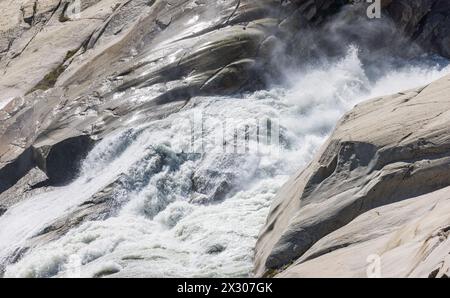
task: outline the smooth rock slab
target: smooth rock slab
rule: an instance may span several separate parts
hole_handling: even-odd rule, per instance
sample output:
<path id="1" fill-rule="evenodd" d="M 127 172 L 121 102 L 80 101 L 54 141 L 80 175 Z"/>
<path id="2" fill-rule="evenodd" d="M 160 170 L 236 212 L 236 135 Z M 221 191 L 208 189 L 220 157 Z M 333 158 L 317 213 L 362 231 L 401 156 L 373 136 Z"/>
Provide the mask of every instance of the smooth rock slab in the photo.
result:
<path id="1" fill-rule="evenodd" d="M 343 117 L 333 134 L 308 167 L 297 174 L 280 190 L 273 204 L 266 224 L 263 228 L 256 247 L 256 274 L 260 276 L 282 272 L 293 263 L 313 258 L 319 254 L 312 247 L 330 234 L 345 227 L 359 216 L 382 206 L 396 208 L 394 203 L 429 193 L 450 185 L 450 97 L 450 77 L 447 76 L 425 87 L 392 96 L 371 100 L 357 106 Z M 373 225 L 366 233 L 378 234 L 377 225 Z M 321 252 L 326 254 L 341 247 L 337 245 Z M 408 215 L 399 213 L 398 216 L 408 218 Z M 443 226 L 439 225 L 433 226 L 437 230 Z"/>

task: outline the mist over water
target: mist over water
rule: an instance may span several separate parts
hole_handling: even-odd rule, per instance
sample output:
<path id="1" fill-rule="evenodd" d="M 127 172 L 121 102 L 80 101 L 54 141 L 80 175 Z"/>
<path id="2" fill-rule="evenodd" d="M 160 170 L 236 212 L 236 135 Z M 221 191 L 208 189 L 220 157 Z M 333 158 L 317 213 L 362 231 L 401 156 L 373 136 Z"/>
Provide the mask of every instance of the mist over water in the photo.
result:
<path id="1" fill-rule="evenodd" d="M 103 276 L 190 277 L 237 277 L 250 275 L 253 267 L 253 250 L 260 228 L 264 222 L 271 202 L 277 191 L 295 171 L 306 165 L 331 131 L 340 117 L 357 103 L 367 99 L 419 87 L 450 73 L 448 63 L 436 57 L 423 57 L 412 62 L 402 60 L 384 67 L 382 72 L 367 71 L 372 66 L 363 64 L 357 46 L 349 46 L 343 56 L 304 65 L 301 70 L 290 72 L 284 85 L 235 97 L 196 97 L 180 112 L 163 119 L 137 127 L 131 126 L 108 136 L 98 143 L 83 163 L 79 177 L 71 184 L 31 198 L 9 209 L 0 219 L 0 262 L 54 220 L 63 216 L 108 186 L 113 186 L 113 211 L 109 218 L 86 222 L 72 229 L 62 238 L 31 250 L 17 263 L 6 267 L 5 276 L 16 277 L 80 276 L 84 277 Z M 202 130 L 193 132 L 195 139 L 203 139 L 207 150 L 193 154 L 182 150 L 192 144 L 191 128 L 186 120 L 201 115 L 205 122 L 225 121 L 231 124 L 223 129 L 225 143 L 233 143 L 235 135 L 234 127 L 249 127 L 250 134 L 255 133 L 255 120 L 271 119 L 280 124 L 280 148 L 274 148 L 275 144 L 260 144 L 259 150 L 241 153 L 223 153 L 223 143 L 215 141 L 217 132 L 214 125 L 208 125 Z M 146 90 L 137 90 L 135 96 L 142 100 L 146 99 Z"/>

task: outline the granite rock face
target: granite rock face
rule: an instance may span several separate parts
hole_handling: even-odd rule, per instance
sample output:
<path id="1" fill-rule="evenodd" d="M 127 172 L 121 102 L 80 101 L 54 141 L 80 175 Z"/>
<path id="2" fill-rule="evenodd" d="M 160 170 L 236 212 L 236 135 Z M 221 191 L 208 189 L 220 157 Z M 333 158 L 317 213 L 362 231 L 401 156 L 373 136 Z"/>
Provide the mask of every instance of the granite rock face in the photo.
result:
<path id="1" fill-rule="evenodd" d="M 0 79 L 1 99 L 5 105 L 0 112 L 0 191 L 4 191 L 11 187 L 32 168 L 39 167 L 52 181 L 61 182 L 70 179 L 71 173 L 57 168 L 73 168 L 74 164 L 65 166 L 56 164 L 65 159 L 63 154 L 69 146 L 73 151 L 70 163 L 75 163 L 83 157 L 90 147 L 91 143 L 85 136 L 95 140 L 120 126 L 122 122 L 132 118 L 137 123 L 163 117 L 181 108 L 192 96 L 202 94 L 218 94 L 236 92 L 250 83 L 255 84 L 252 73 L 262 60 L 258 58 L 259 45 L 270 35 L 270 31 L 277 25 L 277 20 L 267 15 L 274 1 L 221 1 L 212 5 L 202 1 L 104 1 L 85 2 L 80 13 L 74 16 L 66 15 L 68 2 L 39 1 L 31 14 L 25 1 L 13 1 L 9 7 L 4 1 L 5 11 L 11 11 L 11 19 L 16 20 L 22 12 L 33 15 L 1 27 L 5 51 L 0 61 L 3 74 Z M 144 102 L 136 102 L 135 95 L 139 89 L 144 89 L 155 95 Z M 200 18 L 208 21 L 198 22 Z"/>
<path id="2" fill-rule="evenodd" d="M 407 277 L 413 276 L 448 275 L 448 248 L 447 234 L 450 221 L 446 211 L 449 207 L 448 188 L 450 184 L 450 155 L 449 107 L 450 77 L 447 76 L 423 88 L 365 102 L 357 106 L 343 117 L 335 131 L 310 165 L 294 176 L 279 192 L 272 207 L 266 224 L 262 231 L 257 245 L 256 260 L 256 274 L 260 276 L 277 274 L 281 276 L 364 276 L 368 265 L 366 258 L 375 255 L 381 257 L 381 269 L 384 276 Z"/>
<path id="3" fill-rule="evenodd" d="M 39 167 L 53 182 L 63 183 L 71 178 L 74 166 L 89 150 L 92 143 L 82 136 L 98 139 L 130 119 L 137 123 L 162 117 L 181 109 L 192 96 L 227 94 L 263 87 L 268 76 L 279 73 L 279 62 L 272 56 L 287 54 L 287 49 L 279 52 L 281 44 L 291 41 L 291 51 L 302 42 L 302 32 L 314 27 L 319 28 L 343 8 L 343 1 L 321 1 L 233 0 L 208 3 L 204 1 L 151 1 L 145 0 L 127 1 L 119 0 L 81 1 L 78 12 L 71 1 L 55 1 L 11 0 L 0 3 L 5 13 L 0 28 L 1 109 L 0 114 L 0 192 L 9 189 L 32 168 Z M 385 15 L 390 15 L 403 31 L 439 53 L 448 54 L 446 39 L 448 27 L 448 4 L 444 1 L 387 1 L 383 3 Z M 72 159 L 63 167 L 61 153 L 69 146 L 73 148 Z M 140 89 L 155 95 L 143 102 L 133 100 Z M 357 7 L 352 8 L 348 14 L 356 18 L 366 17 Z M 295 51 L 296 56 L 304 55 Z"/>
<path id="4" fill-rule="evenodd" d="M 442 55 L 448 57 L 450 56 L 450 2 L 443 0 L 431 0 L 409 1 L 405 0 L 395 1 L 390 0 L 385 3 L 387 12 L 394 21 L 398 24 L 399 28 L 415 41 L 424 46 L 432 49 L 438 52 Z"/>
<path id="5" fill-rule="evenodd" d="M 346 5 L 349 1 L 319 0 L 230 0 L 216 1 L 194 0 L 83 0 L 79 2 L 70 0 L 6 0 L 0 2 L 0 112 L 0 209 L 0 215 L 19 201 L 68 183 L 75 177 L 78 165 L 95 143 L 109 133 L 123 126 L 137 125 L 153 120 L 164 118 L 186 106 L 192 97 L 203 95 L 223 95 L 263 88 L 267 82 L 279 77 L 285 67 L 298 58 L 313 56 L 329 46 L 326 41 L 321 49 L 310 49 L 307 37 L 323 30 L 333 35 L 334 26 L 333 17 L 340 14 L 347 15 L 352 25 L 365 18 L 365 5 Z M 439 0 L 400 1 L 383 1 L 384 20 L 396 27 L 408 38 L 424 49 L 449 57 L 449 10 L 447 1 Z M 74 226 L 86 220 L 106 218 L 111 214 L 108 187 L 74 211 L 70 216 L 61 218 L 44 230 L 38 239 L 42 242 L 57 238 Z M 342 145 L 343 155 L 348 151 L 362 152 L 353 167 L 367 167 L 376 150 L 373 144 L 354 144 L 350 143 Z M 308 188 L 311 193 L 333 166 L 333 159 L 330 165 L 324 167 Z M 386 38 L 380 49 L 393 40 Z M 277 265 L 283 263 L 275 257 L 271 259 Z M 340 36 L 349 32 L 341 29 Z M 337 49 L 332 47 L 326 51 L 332 52 Z"/>

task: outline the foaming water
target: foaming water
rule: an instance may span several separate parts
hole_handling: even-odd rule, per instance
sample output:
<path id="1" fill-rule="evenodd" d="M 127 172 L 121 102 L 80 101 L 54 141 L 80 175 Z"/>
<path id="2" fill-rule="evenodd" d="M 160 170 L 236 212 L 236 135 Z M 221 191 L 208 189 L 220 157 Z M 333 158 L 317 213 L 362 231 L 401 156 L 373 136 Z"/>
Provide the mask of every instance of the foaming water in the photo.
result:
<path id="1" fill-rule="evenodd" d="M 248 276 L 252 269 L 253 250 L 259 230 L 264 222 L 271 202 L 277 191 L 290 175 L 310 161 L 314 153 L 331 131 L 339 118 L 355 104 L 363 100 L 421 86 L 450 73 L 450 67 L 443 68 L 430 59 L 423 59 L 415 64 L 386 70 L 383 76 L 369 79 L 358 57 L 358 49 L 351 47 L 345 58 L 325 64 L 315 65 L 301 73 L 292 74 L 288 88 L 274 88 L 268 91 L 260 91 L 240 97 L 195 98 L 184 110 L 165 119 L 114 133 L 100 142 L 84 161 L 79 178 L 69 185 L 35 197 L 10 208 L 0 219 L 0 258 L 4 258 L 56 219 L 61 217 L 108 186 L 113 189 L 111 193 L 118 207 L 110 218 L 103 220 L 90 221 L 73 228 L 60 239 L 31 249 L 19 262 L 6 268 L 5 276 L 47 277 L 52 276 L 93 276 L 202 277 L 227 277 Z M 226 121 L 234 124 L 223 128 L 225 143 L 232 143 L 235 136 L 234 127 L 248 127 L 251 135 L 257 127 L 251 125 L 255 119 L 277 119 L 281 127 L 281 151 L 272 144 L 261 144 L 259 150 L 240 153 L 224 153 L 223 144 L 215 142 L 217 132 L 214 125 L 193 132 L 188 120 L 201 114 L 205 122 Z M 183 150 L 192 145 L 192 138 L 205 140 L 205 151 L 194 154 Z M 138 91 L 141 98 L 145 99 L 145 91 Z"/>

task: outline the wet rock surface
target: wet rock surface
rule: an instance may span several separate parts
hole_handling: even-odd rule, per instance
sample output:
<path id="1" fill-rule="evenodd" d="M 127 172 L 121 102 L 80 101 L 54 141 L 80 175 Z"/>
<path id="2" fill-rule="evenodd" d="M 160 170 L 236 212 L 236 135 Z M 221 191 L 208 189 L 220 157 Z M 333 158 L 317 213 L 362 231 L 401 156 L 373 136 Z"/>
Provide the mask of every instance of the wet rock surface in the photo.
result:
<path id="1" fill-rule="evenodd" d="M 96 143 L 106 135 L 124 126 L 137 125 L 166 117 L 183 109 L 194 96 L 234 94 L 266 87 L 267 82 L 277 78 L 290 61 L 279 63 L 279 57 L 313 57 L 318 53 L 336 54 L 334 48 L 329 48 L 329 40 L 324 40 L 320 49 L 310 49 L 307 36 L 321 30 L 332 33 L 334 26 L 326 26 L 335 14 L 348 14 L 350 19 L 360 19 L 363 8 L 345 6 L 343 1 L 319 0 L 306 1 L 252 0 L 201 1 L 197 0 L 98 0 L 82 1 L 79 13 L 69 0 L 10 0 L 1 2 L 0 43 L 0 204 L 5 206 L 3 213 L 16 203 L 68 183 L 78 175 L 79 163 Z M 449 10 L 447 1 L 434 0 L 402 1 L 383 1 L 384 14 L 409 38 L 425 49 L 450 57 L 449 41 Z M 379 152 L 378 146 L 368 142 L 337 142 L 326 161 L 306 185 L 306 192 L 312 196 L 323 191 L 320 185 L 339 168 L 343 179 L 346 170 L 373 169 L 372 161 Z M 57 220 L 25 247 L 29 247 L 55 239 L 86 220 L 99 220 L 110 216 L 120 203 L 111 199 L 110 189 L 106 188 L 67 216 Z M 202 195 L 192 200 L 212 202 L 221 200 L 230 189 L 235 177 L 228 177 L 226 173 L 213 173 L 214 178 L 204 182 L 204 172 L 194 174 L 194 186 Z M 444 153 L 439 151 L 431 166 L 424 167 L 423 175 L 445 165 Z M 412 189 L 410 194 L 429 191 L 448 181 L 444 174 L 441 180 L 425 185 L 423 189 Z M 295 248 L 289 258 L 295 257 L 317 241 L 308 237 L 306 246 L 294 244 Z M 403 148 L 383 152 L 413 159 L 416 153 Z M 389 185 L 390 177 L 399 172 L 409 175 L 406 168 L 394 168 L 380 179 Z M 285 262 L 273 254 L 271 267 L 277 267 Z M 348 188 L 354 188 L 362 182 L 356 178 Z M 429 148 L 418 141 L 411 148 Z M 344 217 L 346 223 L 355 217 L 353 213 Z M 324 227 L 319 234 L 327 234 L 330 228 Z M 144 91 L 148 95 L 144 100 L 138 100 Z M 20 251 L 13 260 L 19 259 L 25 251 Z M 285 237 L 298 238 L 296 232 Z M 382 203 L 367 195 L 377 205 Z M 220 249 L 213 249 L 211 253 L 220 253 Z"/>
<path id="2" fill-rule="evenodd" d="M 72 14 L 68 1 L 17 1 L 2 2 L 6 10 L 5 23 L 0 25 L 3 49 L 0 64 L 3 74 L 0 80 L 2 107 L 0 114 L 0 171 L 9 177 L 1 181 L 2 192 L 37 165 L 43 168 L 43 158 L 33 158 L 35 149 L 50 148 L 69 139 L 85 134 L 97 139 L 119 127 L 130 119 L 137 123 L 164 117 L 181 109 L 192 96 L 212 94 L 228 94 L 264 87 L 267 75 L 279 73 L 271 58 L 283 40 L 301 41 L 301 32 L 324 23 L 342 8 L 340 1 L 222 1 L 205 4 L 201 1 L 185 1 L 174 3 L 167 1 L 127 1 L 111 0 L 82 2 L 80 13 Z M 447 31 L 448 5 L 441 1 L 387 2 L 383 4 L 385 13 L 391 16 L 406 33 L 446 55 L 445 40 L 438 37 Z M 155 94 L 144 102 L 133 101 L 133 97 L 141 89 Z M 7 175 L 9 166 L 16 169 L 14 175 Z M 350 11 L 349 16 L 362 15 L 357 8 L 358 14 Z M 83 148 L 74 148 L 81 156 Z M 17 21 L 7 23 L 8 17 Z M 442 40 L 442 45 L 431 40 Z M 412 9 L 415 4 L 420 10 Z M 408 16 L 413 10 L 414 17 Z"/>

